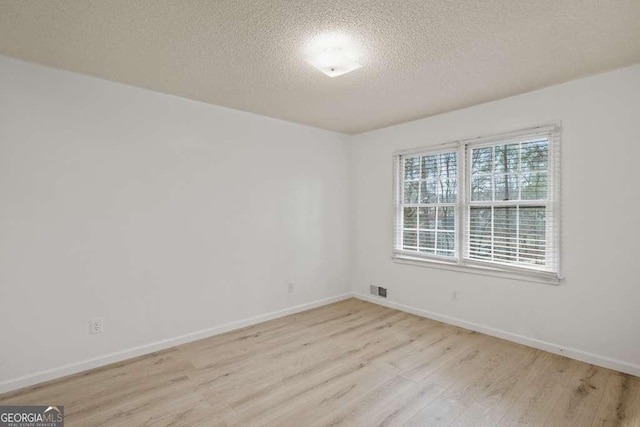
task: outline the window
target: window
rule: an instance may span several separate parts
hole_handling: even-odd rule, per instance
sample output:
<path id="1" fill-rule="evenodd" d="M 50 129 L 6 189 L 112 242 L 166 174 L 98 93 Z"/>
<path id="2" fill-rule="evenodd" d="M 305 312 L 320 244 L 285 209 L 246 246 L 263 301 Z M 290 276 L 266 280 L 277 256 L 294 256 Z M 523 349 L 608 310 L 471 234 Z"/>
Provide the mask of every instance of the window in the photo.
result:
<path id="1" fill-rule="evenodd" d="M 396 206 L 394 256 L 399 259 L 429 261 L 472 269 L 540 277 L 546 280 L 557 280 L 559 272 L 558 182 L 559 178 L 559 126 L 552 125 L 486 138 L 480 138 L 443 145 L 438 148 L 399 153 L 395 156 L 396 174 L 395 196 Z"/>

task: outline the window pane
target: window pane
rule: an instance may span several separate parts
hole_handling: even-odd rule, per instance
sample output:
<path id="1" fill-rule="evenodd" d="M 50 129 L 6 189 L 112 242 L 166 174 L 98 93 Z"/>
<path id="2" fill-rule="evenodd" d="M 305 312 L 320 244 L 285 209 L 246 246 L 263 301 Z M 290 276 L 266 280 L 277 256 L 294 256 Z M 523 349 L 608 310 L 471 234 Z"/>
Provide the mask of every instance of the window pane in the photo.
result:
<path id="1" fill-rule="evenodd" d="M 455 230 L 455 224 L 454 207 L 439 207 L 438 210 L 438 230 L 451 230 L 451 231 Z"/>
<path id="2" fill-rule="evenodd" d="M 521 182 L 522 190 L 521 199 L 526 200 L 545 200 L 548 198 L 547 191 L 547 172 L 529 172 L 522 174 L 522 184 Z"/>
<path id="3" fill-rule="evenodd" d="M 519 235 L 520 253 L 520 262 L 528 263 L 536 265 L 544 265 L 546 257 L 546 207 L 520 207 L 520 231 Z"/>
<path id="4" fill-rule="evenodd" d="M 434 230 L 436 226 L 436 207 L 432 208 L 419 208 L 419 229 L 429 229 Z"/>
<path id="5" fill-rule="evenodd" d="M 494 222 L 493 226 L 494 232 L 494 258 L 505 261 L 516 261 L 518 249 L 517 247 L 517 219 L 518 207 L 494 207 Z"/>
<path id="6" fill-rule="evenodd" d="M 436 194 L 436 182 L 431 180 L 426 181 L 422 181 L 421 186 L 420 203 L 434 203 L 437 201 Z"/>
<path id="7" fill-rule="evenodd" d="M 419 250 L 424 252 L 428 252 L 435 253 L 435 231 L 420 231 L 420 245 Z"/>
<path id="8" fill-rule="evenodd" d="M 521 147 L 521 160 L 522 164 L 521 167 L 522 171 L 541 171 L 548 170 L 548 139 L 541 139 L 543 140 L 531 141 L 523 143 Z"/>
<path id="9" fill-rule="evenodd" d="M 413 182 L 404 182 L 404 203 L 418 203 L 419 187 L 419 181 Z"/>
<path id="10" fill-rule="evenodd" d="M 472 149 L 472 174 L 475 175 L 479 173 L 492 173 L 493 169 L 493 147 L 484 147 L 486 148 Z"/>
<path id="11" fill-rule="evenodd" d="M 439 181 L 438 185 L 439 203 L 456 203 L 457 199 L 457 181 L 454 179 L 447 179 Z"/>
<path id="12" fill-rule="evenodd" d="M 417 232 L 415 231 L 410 231 L 404 230 L 403 233 L 403 248 L 412 250 L 410 249 L 416 250 L 417 248 Z"/>
<path id="13" fill-rule="evenodd" d="M 455 245 L 455 232 L 444 232 L 438 231 L 437 236 L 437 243 L 438 255 L 444 255 L 448 256 L 453 252 Z"/>
<path id="14" fill-rule="evenodd" d="M 420 175 L 420 157 L 414 157 L 410 158 L 406 158 L 404 162 L 404 180 L 410 180 L 419 179 Z"/>
<path id="15" fill-rule="evenodd" d="M 471 259 L 491 260 L 511 264 L 544 266 L 546 262 L 546 207 L 542 206 L 524 207 L 511 206 L 507 207 L 470 207 L 469 230 L 469 243 L 468 252 Z"/>
<path id="16" fill-rule="evenodd" d="M 409 228 L 413 229 L 417 228 L 417 208 L 413 207 L 414 208 L 409 208 L 405 207 L 404 210 L 404 222 L 403 227 L 405 228 Z"/>
<path id="17" fill-rule="evenodd" d="M 423 164 L 422 167 L 422 179 L 436 179 L 437 175 L 437 156 L 432 155 L 430 156 L 426 156 L 422 157 Z"/>
<path id="18" fill-rule="evenodd" d="M 475 201 L 479 201 L 492 200 L 492 180 L 491 176 L 480 176 L 478 177 L 473 177 L 471 184 L 471 200 Z"/>
<path id="19" fill-rule="evenodd" d="M 500 174 L 495 177 L 495 200 L 519 200 L 518 187 L 518 175 L 512 174 Z"/>
<path id="20" fill-rule="evenodd" d="M 514 173 L 518 172 L 519 160 L 519 144 L 510 144 L 508 145 L 500 145 L 495 147 L 495 173 Z"/>
<path id="21" fill-rule="evenodd" d="M 470 209 L 469 228 L 469 250 L 471 258 L 490 258 L 492 249 L 492 240 L 491 236 L 492 230 L 492 211 L 490 207 L 473 207 Z"/>
<path id="22" fill-rule="evenodd" d="M 457 155 L 454 151 L 449 153 L 444 153 L 439 155 L 439 171 L 438 178 L 442 180 L 449 179 L 455 179 L 457 176 Z"/>

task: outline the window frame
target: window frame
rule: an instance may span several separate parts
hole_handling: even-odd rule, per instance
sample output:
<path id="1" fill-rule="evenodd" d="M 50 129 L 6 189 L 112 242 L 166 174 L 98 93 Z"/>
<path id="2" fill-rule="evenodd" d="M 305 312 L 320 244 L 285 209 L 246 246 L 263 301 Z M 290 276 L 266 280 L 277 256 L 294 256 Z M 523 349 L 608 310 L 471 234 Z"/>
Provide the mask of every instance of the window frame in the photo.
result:
<path id="1" fill-rule="evenodd" d="M 561 126 L 560 121 L 549 124 L 487 136 L 454 141 L 433 146 L 394 152 L 393 158 L 393 203 L 394 209 L 392 258 L 394 262 L 427 267 L 432 267 L 479 274 L 552 284 L 557 284 L 562 280 L 561 267 L 560 181 L 561 177 L 560 160 L 560 148 Z M 545 254 L 549 260 L 554 258 L 555 262 L 551 269 L 540 269 L 533 266 L 512 265 L 480 260 L 475 260 L 468 257 L 469 249 L 466 244 L 466 237 L 469 233 L 470 209 L 476 202 L 471 202 L 471 150 L 477 148 L 524 141 L 541 135 L 548 136 L 547 199 L 544 203 L 550 223 L 546 225 L 547 245 Z M 454 257 L 441 256 L 433 254 L 402 250 L 404 179 L 404 157 L 426 156 L 456 151 L 457 181 L 457 196 L 455 226 L 455 248 Z M 507 205 L 527 205 L 521 199 Z M 489 203 L 495 205 L 496 200 Z"/>
<path id="2" fill-rule="evenodd" d="M 421 208 L 429 207 L 437 209 L 444 207 L 455 207 L 457 213 L 460 207 L 460 186 L 459 182 L 460 178 L 460 157 L 457 150 L 439 148 L 426 152 L 424 150 L 411 153 L 405 153 L 397 157 L 401 163 L 404 157 L 420 157 L 422 163 L 422 158 L 425 154 L 429 156 L 456 152 L 456 180 L 458 193 L 456 195 L 456 202 L 449 203 L 445 202 L 436 202 L 431 204 L 425 203 L 402 203 L 402 206 L 414 207 L 419 210 Z M 454 257 L 446 256 L 437 254 L 437 242 L 434 250 L 435 254 L 422 253 L 423 257 L 438 259 L 445 261 L 454 259 Z M 397 188 L 397 206 L 401 205 L 399 201 L 404 199 L 404 178 L 399 180 Z M 455 241 L 457 246 L 460 234 L 460 225 L 458 219 L 458 215 L 456 215 L 453 232 Z M 396 242 L 394 242 L 394 249 L 398 241 L 403 241 L 403 232 L 404 227 L 397 227 L 396 232 L 401 234 L 396 236 Z M 407 255 L 413 255 L 421 257 L 421 253 L 416 251 L 396 250 Z M 396 209 L 397 221 L 400 221 L 404 214 L 403 209 Z M 403 169 L 396 174 L 398 179 L 404 170 L 402 164 L 399 164 L 399 168 Z M 416 223 L 416 231 L 419 233 L 420 230 L 419 220 L 417 218 Z M 417 247 L 419 247 L 419 234 L 417 234 L 416 239 Z M 432 230 L 437 236 L 437 222 L 436 229 Z M 420 183 L 424 180 L 420 178 L 417 182 Z"/>

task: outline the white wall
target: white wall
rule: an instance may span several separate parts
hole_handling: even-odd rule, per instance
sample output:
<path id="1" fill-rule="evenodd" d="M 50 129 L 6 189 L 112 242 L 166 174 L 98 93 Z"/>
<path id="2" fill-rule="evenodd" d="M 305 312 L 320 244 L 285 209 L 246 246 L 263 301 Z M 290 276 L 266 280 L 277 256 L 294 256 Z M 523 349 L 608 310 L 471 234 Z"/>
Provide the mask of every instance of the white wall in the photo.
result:
<path id="1" fill-rule="evenodd" d="M 373 283 L 388 287 L 390 301 L 451 318 L 461 323 L 469 322 L 513 338 L 519 334 L 529 339 L 555 344 L 575 356 L 608 364 L 640 375 L 640 202 L 638 159 L 640 155 L 640 65 L 502 100 L 357 136 L 352 139 L 352 188 L 355 203 L 352 220 L 354 241 L 352 284 L 354 291 L 368 294 L 368 286 Z M 565 281 L 555 286 L 394 263 L 391 259 L 392 237 L 392 155 L 396 150 L 433 145 L 461 138 L 488 135 L 548 122 L 562 120 L 563 241 L 562 258 Z M 451 301 L 452 290 L 459 291 L 460 301 Z"/>
<path id="2" fill-rule="evenodd" d="M 540 340 L 620 369 L 640 373 L 640 267 L 638 253 L 640 200 L 635 162 L 640 156 L 640 65 L 488 104 L 351 137 L 173 97 L 0 57 L 0 392 L 139 353 L 225 329 L 224 325 L 337 296 L 350 289 L 365 295 L 371 282 L 389 287 L 389 301 L 455 322 L 475 325 L 511 337 Z M 502 132 L 556 120 L 563 121 L 563 269 L 567 280 L 554 286 L 393 263 L 390 258 L 392 237 L 392 153 L 397 150 L 431 145 L 450 140 Z M 100 335 L 88 335 L 90 317 L 103 317 L 105 330 Z M 295 294 L 287 293 L 287 282 L 295 283 Z M 459 291 L 459 302 L 450 300 L 452 290 Z"/>
<path id="3" fill-rule="evenodd" d="M 115 359 L 83 361 L 297 305 L 343 294 L 347 291 L 348 243 L 348 149 L 343 135 L 226 109 L 0 57 L 0 386 L 6 390 Z M 90 317 L 104 318 L 104 333 L 97 335 L 87 333 Z M 295 294 L 288 295 L 287 282 L 294 282 Z"/>

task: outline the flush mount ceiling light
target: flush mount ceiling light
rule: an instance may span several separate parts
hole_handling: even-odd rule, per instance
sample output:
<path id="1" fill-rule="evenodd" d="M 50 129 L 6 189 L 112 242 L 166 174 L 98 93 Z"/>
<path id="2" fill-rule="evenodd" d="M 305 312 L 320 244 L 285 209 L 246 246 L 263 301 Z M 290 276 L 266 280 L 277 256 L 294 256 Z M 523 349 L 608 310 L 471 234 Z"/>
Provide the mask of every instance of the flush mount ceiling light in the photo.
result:
<path id="1" fill-rule="evenodd" d="M 346 35 L 332 33 L 318 36 L 309 42 L 306 51 L 306 59 L 310 64 L 330 77 L 334 77 L 342 75 L 355 70 L 361 67 L 354 46 Z"/>

